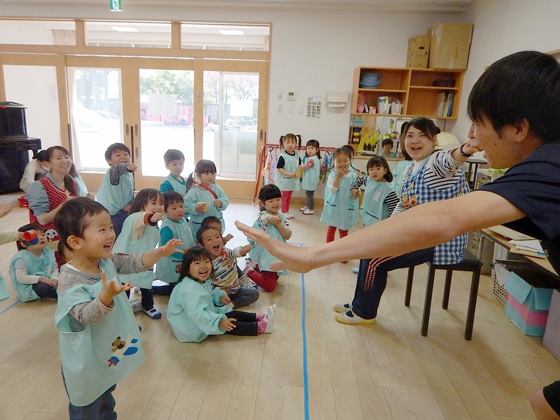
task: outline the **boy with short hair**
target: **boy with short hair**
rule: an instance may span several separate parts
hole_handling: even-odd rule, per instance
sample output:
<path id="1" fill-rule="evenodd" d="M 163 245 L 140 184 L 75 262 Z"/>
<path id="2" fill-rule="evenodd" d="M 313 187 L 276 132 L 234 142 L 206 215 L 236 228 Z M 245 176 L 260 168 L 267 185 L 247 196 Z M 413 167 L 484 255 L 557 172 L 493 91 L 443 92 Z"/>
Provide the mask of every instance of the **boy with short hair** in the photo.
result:
<path id="1" fill-rule="evenodd" d="M 162 286 L 153 287 L 154 292 L 158 294 L 169 294 L 179 279 L 179 275 L 184 251 L 196 245 L 193 239 L 192 234 L 185 216 L 185 210 L 183 198 L 178 192 L 170 190 L 163 193 L 165 214 L 162 220 L 160 230 L 160 238 L 159 247 L 163 246 L 172 239 L 180 239 L 185 245 L 181 248 L 183 252 L 177 252 L 163 259 L 157 264 L 156 271 L 156 278 L 170 284 L 170 287 Z"/>
<path id="2" fill-rule="evenodd" d="M 381 144 L 382 146 L 382 151 L 379 155 L 380 157 L 389 158 L 397 158 L 397 153 L 393 152 L 392 151 L 394 144 L 393 140 L 391 139 L 384 139 Z"/>
<path id="3" fill-rule="evenodd" d="M 107 171 L 98 190 L 97 201 L 103 205 L 108 211 L 111 217 L 113 224 L 113 228 L 117 236 L 120 234 L 124 221 L 127 217 L 130 206 L 134 197 L 134 180 L 133 173 L 137 170 L 137 165 L 130 162 L 130 149 L 125 145 L 121 143 L 114 143 L 108 147 L 105 153 L 105 158 L 110 167 Z"/>
<path id="4" fill-rule="evenodd" d="M 63 204 L 54 221 L 61 243 L 72 252 L 72 260 L 61 268 L 58 287 L 59 297 L 55 319 L 55 324 L 59 332 L 60 350 L 64 383 L 70 400 L 69 411 L 71 420 L 81 419 L 116 418 L 115 403 L 112 393 L 117 383 L 140 367 L 145 359 L 140 332 L 125 292 L 133 287 L 129 281 L 125 284 L 120 283 L 117 274 L 130 274 L 148 270 L 161 258 L 172 254 L 182 243 L 178 240 L 169 241 L 165 246 L 140 254 L 113 254 L 112 250 L 116 237 L 111 225 L 110 215 L 102 205 L 86 197 L 78 197 Z"/>
<path id="5" fill-rule="evenodd" d="M 220 230 L 214 227 L 207 226 L 200 229 L 197 233 L 197 242 L 209 252 L 212 258 L 213 273 L 212 274 L 212 284 L 213 288 L 220 288 L 227 293 L 233 304 L 236 308 L 248 305 L 258 300 L 259 296 L 258 289 L 242 287 L 240 284 L 240 279 L 238 275 L 236 262 L 237 258 L 247 255 L 252 248 L 251 245 L 236 248 L 232 250 L 225 247 Z"/>
<path id="6" fill-rule="evenodd" d="M 165 152 L 164 157 L 165 167 L 171 172 L 162 182 L 159 189 L 161 193 L 168 191 L 175 191 L 181 195 L 184 198 L 186 194 L 187 188 L 185 179 L 181 175 L 184 169 L 185 156 L 180 150 L 174 149 L 169 149 Z"/>

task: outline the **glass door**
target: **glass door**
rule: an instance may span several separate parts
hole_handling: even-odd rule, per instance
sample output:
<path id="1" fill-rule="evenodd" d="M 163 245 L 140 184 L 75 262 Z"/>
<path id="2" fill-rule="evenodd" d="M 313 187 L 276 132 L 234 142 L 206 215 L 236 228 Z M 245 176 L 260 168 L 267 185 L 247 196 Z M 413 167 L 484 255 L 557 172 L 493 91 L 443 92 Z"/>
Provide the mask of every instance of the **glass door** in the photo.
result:
<path id="1" fill-rule="evenodd" d="M 202 74 L 202 92 L 200 129 L 202 146 L 201 157 L 215 162 L 218 173 L 218 182 L 230 195 L 240 197 L 252 197 L 257 173 L 259 156 L 265 137 L 267 106 L 266 95 L 267 91 L 268 63 L 263 62 L 205 61 L 195 64 L 195 68 Z"/>
<path id="2" fill-rule="evenodd" d="M 163 178 L 168 175 L 162 156 L 168 148 L 180 149 L 186 157 L 185 168 L 186 175 L 194 169 L 194 148 L 193 71 L 186 69 L 193 60 L 158 60 L 127 58 L 67 57 L 67 68 L 69 89 L 71 140 L 74 161 L 88 188 L 97 189 L 108 167 L 104 153 L 110 144 L 123 142 L 131 151 L 131 159 L 138 167 L 135 173 L 135 190 L 149 187 L 158 188 Z"/>

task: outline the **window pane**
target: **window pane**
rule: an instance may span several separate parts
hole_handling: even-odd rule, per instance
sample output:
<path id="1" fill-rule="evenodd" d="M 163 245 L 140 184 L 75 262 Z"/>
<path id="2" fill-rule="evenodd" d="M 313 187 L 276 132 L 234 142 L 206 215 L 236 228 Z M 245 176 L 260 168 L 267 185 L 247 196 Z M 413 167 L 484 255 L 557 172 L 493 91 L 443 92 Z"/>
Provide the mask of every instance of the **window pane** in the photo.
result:
<path id="1" fill-rule="evenodd" d="M 36 21 L 14 20 L 0 20 L 0 44 L 37 45 L 76 45 L 75 25 L 74 21 Z"/>
<path id="2" fill-rule="evenodd" d="M 185 156 L 185 167 L 183 173 L 184 178 L 194 170 L 194 144 L 193 107 L 194 71 L 140 69 L 141 130 L 142 175 L 166 177 L 170 172 L 164 167 L 163 154 L 169 149 L 177 149 L 182 151 Z"/>
<path id="3" fill-rule="evenodd" d="M 105 172 L 108 168 L 104 153 L 108 146 L 114 143 L 123 143 L 122 131 L 122 103 L 121 76 L 120 69 L 80 68 L 68 68 L 71 93 L 71 100 L 72 142 L 75 167 L 80 171 Z"/>
<path id="4" fill-rule="evenodd" d="M 93 46 L 128 47 L 157 48 L 171 48 L 171 23 L 127 22 L 112 21 L 110 22 L 85 22 L 86 45 Z"/>
<path id="5" fill-rule="evenodd" d="M 255 175 L 258 116 L 259 75 L 255 73 L 241 73 L 204 71 L 204 116 L 203 157 L 214 161 L 221 176 L 231 175 L 245 179 L 254 179 Z"/>
<path id="6" fill-rule="evenodd" d="M 181 47 L 185 49 L 238 50 L 236 51 L 269 51 L 269 43 L 270 27 L 267 25 L 227 25 L 195 23 L 181 23 Z"/>

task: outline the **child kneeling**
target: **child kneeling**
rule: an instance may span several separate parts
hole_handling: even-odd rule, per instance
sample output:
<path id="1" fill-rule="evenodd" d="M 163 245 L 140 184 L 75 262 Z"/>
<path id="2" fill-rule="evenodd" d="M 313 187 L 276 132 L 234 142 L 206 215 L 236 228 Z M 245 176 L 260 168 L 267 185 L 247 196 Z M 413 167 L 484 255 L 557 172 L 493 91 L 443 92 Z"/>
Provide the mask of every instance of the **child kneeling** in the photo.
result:
<path id="1" fill-rule="evenodd" d="M 275 305 L 269 307 L 267 312 L 261 315 L 252 313 L 231 310 L 231 300 L 223 290 L 212 288 L 211 280 L 212 272 L 212 258 L 210 254 L 205 248 L 197 246 L 189 249 L 183 254 L 182 269 L 178 285 L 174 288 L 169 301 L 167 313 L 167 318 L 177 339 L 182 342 L 201 342 L 210 335 L 230 334 L 235 335 L 254 335 L 272 332 L 275 315 Z"/>

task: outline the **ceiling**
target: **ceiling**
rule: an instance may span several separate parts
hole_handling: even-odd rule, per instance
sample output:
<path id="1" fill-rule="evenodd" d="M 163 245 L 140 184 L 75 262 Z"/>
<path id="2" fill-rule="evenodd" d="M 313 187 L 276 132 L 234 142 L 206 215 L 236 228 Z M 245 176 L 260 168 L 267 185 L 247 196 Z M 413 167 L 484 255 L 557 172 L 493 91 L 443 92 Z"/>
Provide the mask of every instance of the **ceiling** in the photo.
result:
<path id="1" fill-rule="evenodd" d="M 206 7 L 257 8 L 298 9 L 345 10 L 364 10 L 384 12 L 463 13 L 478 0 L 121 0 L 123 9 L 130 6 L 138 7 L 147 6 L 197 6 Z M 17 0 L 18 5 L 37 5 L 57 7 L 76 7 L 76 0 Z M 84 6 L 98 6 L 108 7 L 109 0 L 80 0 L 79 5 Z M 13 0 L 0 0 L 0 11 L 2 4 L 13 4 Z"/>

